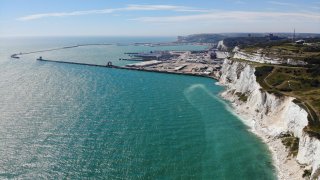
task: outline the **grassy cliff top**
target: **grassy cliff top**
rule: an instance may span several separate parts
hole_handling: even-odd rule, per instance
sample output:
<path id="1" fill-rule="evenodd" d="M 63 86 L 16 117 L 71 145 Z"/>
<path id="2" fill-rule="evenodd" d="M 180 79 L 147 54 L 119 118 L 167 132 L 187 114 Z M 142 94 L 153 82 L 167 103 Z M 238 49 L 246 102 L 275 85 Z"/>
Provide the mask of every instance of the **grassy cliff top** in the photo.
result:
<path id="1" fill-rule="evenodd" d="M 295 103 L 306 110 L 309 115 L 308 119 L 309 121 L 309 125 L 306 129 L 308 132 L 316 134 L 316 137 L 320 137 L 320 72 L 320 65 L 315 65 L 312 67 L 289 67 L 273 65 L 260 65 L 256 66 L 256 70 L 255 74 L 258 82 L 264 90 L 279 96 L 285 95 L 294 97 L 296 98 Z"/>
<path id="2" fill-rule="evenodd" d="M 299 44 L 293 43 L 287 40 L 271 41 L 267 41 L 262 38 L 258 38 L 251 42 L 250 43 L 250 38 L 246 38 L 246 43 L 240 45 L 241 50 L 247 53 L 258 53 L 263 54 L 271 58 L 282 58 L 300 60 L 307 62 L 309 64 L 302 66 L 276 65 L 266 64 L 237 59 L 232 59 L 238 61 L 244 61 L 256 67 L 255 74 L 257 78 L 257 81 L 264 90 L 278 96 L 282 96 L 284 95 L 294 97 L 296 98 L 295 103 L 306 110 L 308 114 L 309 125 L 304 130 L 309 133 L 320 139 L 320 38 L 306 39 L 305 44 Z"/>
<path id="3" fill-rule="evenodd" d="M 309 63 L 316 63 L 317 60 L 319 65 L 320 61 L 320 43 L 307 43 L 299 45 L 294 43 L 284 42 L 281 43 L 271 44 L 263 46 L 247 46 L 241 50 L 247 53 L 260 53 L 272 58 L 273 57 L 288 59 L 292 59 L 305 61 Z"/>

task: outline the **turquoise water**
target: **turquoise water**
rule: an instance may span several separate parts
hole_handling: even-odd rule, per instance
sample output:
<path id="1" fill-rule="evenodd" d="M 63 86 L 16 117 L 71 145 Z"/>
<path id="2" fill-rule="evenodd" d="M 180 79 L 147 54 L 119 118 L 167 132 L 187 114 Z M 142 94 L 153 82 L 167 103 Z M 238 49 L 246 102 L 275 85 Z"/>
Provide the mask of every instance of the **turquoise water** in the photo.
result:
<path id="1" fill-rule="evenodd" d="M 11 52 L 33 50 L 39 48 L 56 47 L 60 44 L 69 45 L 71 41 L 38 39 L 34 41 L 29 39 L 22 41 L 13 40 L 8 43 L 1 43 L 0 58 L 0 178 L 47 179 L 59 179 L 63 178 L 78 179 L 86 178 L 101 179 L 275 179 L 275 173 L 267 147 L 256 136 L 249 132 L 240 120 L 227 110 L 226 104 L 217 95 L 224 89 L 215 85 L 213 79 L 186 76 L 141 72 L 66 64 L 59 64 L 34 61 L 38 54 L 25 56 L 18 60 L 13 60 L 8 57 Z M 83 62 L 103 63 L 107 54 L 113 62 L 119 63 L 117 55 L 122 56 L 122 52 L 128 50 L 143 50 L 156 49 L 160 47 L 120 46 L 108 46 L 104 47 L 89 47 L 46 53 L 45 57 Z M 162 47 L 160 48 L 196 49 L 205 47 L 193 47 Z"/>

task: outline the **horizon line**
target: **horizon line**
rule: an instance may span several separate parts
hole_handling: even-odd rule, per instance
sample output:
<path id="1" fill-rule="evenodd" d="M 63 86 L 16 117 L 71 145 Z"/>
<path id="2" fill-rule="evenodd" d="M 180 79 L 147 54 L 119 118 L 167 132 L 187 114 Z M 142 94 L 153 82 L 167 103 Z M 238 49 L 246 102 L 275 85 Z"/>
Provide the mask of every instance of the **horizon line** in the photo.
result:
<path id="1" fill-rule="evenodd" d="M 289 34 L 294 33 L 290 31 L 284 32 L 274 32 L 270 31 L 260 32 L 254 32 L 247 31 L 249 32 L 221 32 L 217 33 L 211 32 L 213 33 L 208 32 L 198 33 L 187 34 L 173 35 L 106 35 L 96 35 L 92 34 L 82 35 L 67 35 L 69 34 L 63 35 L 6 35 L 4 36 L 0 35 L 1 38 L 8 37 L 171 37 L 186 36 L 191 35 L 210 34 L 253 34 L 271 34 L 269 33 L 279 34 L 283 33 L 284 34 Z M 296 32 L 296 34 L 315 34 L 320 35 L 320 32 Z"/>

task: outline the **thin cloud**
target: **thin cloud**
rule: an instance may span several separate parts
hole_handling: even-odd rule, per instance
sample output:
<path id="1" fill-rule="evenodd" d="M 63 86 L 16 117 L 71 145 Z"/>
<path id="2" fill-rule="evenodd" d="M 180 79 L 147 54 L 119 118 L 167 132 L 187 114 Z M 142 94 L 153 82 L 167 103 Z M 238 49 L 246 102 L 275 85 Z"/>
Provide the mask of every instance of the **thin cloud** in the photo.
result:
<path id="1" fill-rule="evenodd" d="M 138 10 L 155 11 L 164 10 L 171 11 L 188 12 L 207 12 L 207 10 L 201 9 L 196 9 L 189 7 L 183 6 L 165 5 L 129 5 L 125 8 L 122 9 L 125 10 Z"/>
<path id="2" fill-rule="evenodd" d="M 105 14 L 112 13 L 118 10 L 116 9 L 106 9 L 102 10 L 97 10 L 81 11 L 65 12 L 53 13 L 49 13 L 35 14 L 22 17 L 18 18 L 18 20 L 25 21 L 38 19 L 50 17 L 57 17 L 74 16 L 84 15 L 93 14 Z"/>
<path id="3" fill-rule="evenodd" d="M 108 14 L 116 12 L 125 11 L 166 11 L 187 12 L 208 12 L 208 10 L 200 9 L 196 9 L 189 7 L 182 6 L 164 5 L 127 5 L 126 7 L 122 8 L 105 9 L 97 10 L 76 11 L 70 12 L 64 12 L 46 13 L 34 14 L 21 17 L 17 18 L 17 20 L 24 21 L 26 21 L 38 19 L 50 17 L 55 17 L 76 16 L 84 15 L 101 14 Z"/>
<path id="4" fill-rule="evenodd" d="M 238 0 L 233 3 L 237 4 L 248 4 L 244 1 Z"/>
<path id="5" fill-rule="evenodd" d="M 318 13 L 293 13 L 271 12 L 257 12 L 237 11 L 215 11 L 217 12 L 212 12 L 208 13 L 191 15 L 177 16 L 150 17 L 143 17 L 132 19 L 131 20 L 139 21 L 143 22 L 160 23 L 173 23 L 180 22 L 201 21 L 205 21 L 226 20 L 249 21 L 263 19 L 263 20 L 270 19 L 277 19 L 281 18 L 294 19 L 304 19 L 316 21 L 320 21 L 320 14 Z"/>
<path id="6" fill-rule="evenodd" d="M 297 5 L 290 3 L 281 2 L 277 1 L 268 1 L 269 4 L 271 4 L 283 6 L 287 6 L 296 7 Z"/>

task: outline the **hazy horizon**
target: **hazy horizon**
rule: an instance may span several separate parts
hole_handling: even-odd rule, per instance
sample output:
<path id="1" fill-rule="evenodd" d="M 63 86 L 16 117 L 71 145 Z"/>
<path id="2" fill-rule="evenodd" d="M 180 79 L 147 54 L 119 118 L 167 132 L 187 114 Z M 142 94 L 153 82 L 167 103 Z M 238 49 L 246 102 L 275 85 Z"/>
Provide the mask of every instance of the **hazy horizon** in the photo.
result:
<path id="1" fill-rule="evenodd" d="M 164 36 L 166 35 L 37 35 L 14 35 L 4 36 L 0 35 L 0 38 L 42 38 L 59 37 L 63 38 L 64 37 L 101 37 L 120 38 L 131 37 L 136 38 L 140 38 L 138 37 L 145 38 L 149 38 L 147 37 L 153 38 L 151 37 L 160 38 L 176 38 L 179 36 L 185 36 L 201 34 L 222 34 L 220 35 L 226 34 L 224 35 L 231 34 L 244 34 L 242 35 L 249 34 L 267 34 L 271 33 L 276 34 L 291 34 L 294 32 L 228 32 L 208 33 L 203 33 L 199 32 L 201 33 L 186 34 L 170 35 Z M 300 32 L 296 32 L 296 34 L 315 34 L 320 35 L 320 33 Z"/>
<path id="2" fill-rule="evenodd" d="M 188 0 L 188 1 L 177 0 L 173 1 L 163 0 L 157 0 L 152 2 L 131 0 L 125 1 L 114 1 L 102 2 L 98 0 L 88 1 L 81 1 L 71 0 L 66 2 L 61 0 L 45 2 L 38 0 L 21 1 L 17 0 L 4 0 L 0 2 L 0 31 L 1 37 L 24 36 L 131 36 L 139 37 L 144 36 L 161 36 L 169 37 L 184 35 L 206 33 L 263 33 L 292 32 L 295 27 L 297 33 L 320 33 L 320 2 L 316 0 L 304 1 L 290 1 L 278 0 L 274 1 L 268 0 L 261 1 L 243 0 L 223 0 L 214 2 L 206 0 L 201 0 L 196 2 Z"/>

